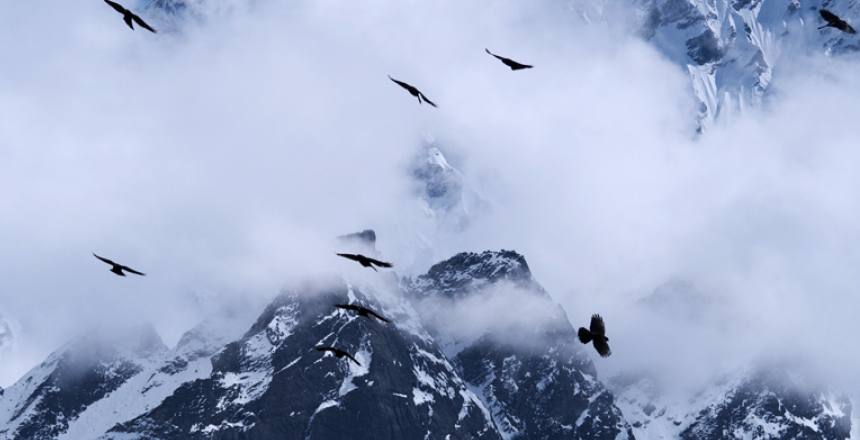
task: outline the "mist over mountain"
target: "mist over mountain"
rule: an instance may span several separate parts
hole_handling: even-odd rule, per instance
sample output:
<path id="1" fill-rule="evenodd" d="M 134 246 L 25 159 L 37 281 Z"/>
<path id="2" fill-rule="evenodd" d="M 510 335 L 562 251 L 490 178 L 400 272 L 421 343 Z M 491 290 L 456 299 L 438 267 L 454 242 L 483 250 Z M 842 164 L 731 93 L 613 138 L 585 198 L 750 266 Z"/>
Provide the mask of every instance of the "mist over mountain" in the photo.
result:
<path id="1" fill-rule="evenodd" d="M 58 4 L 37 0 L 0 7 L 0 50 L 11 62 L 0 74 L 0 187 L 12 188 L 0 202 L 0 291 L 0 439 L 372 438 L 597 439 L 858 439 L 857 321 L 858 203 L 858 36 L 823 26 L 822 7 L 859 26 L 860 8 L 853 0 L 628 0 L 330 2 L 246 0 L 147 0 L 127 4 L 160 31 L 156 34 L 133 31 L 103 2 Z M 578 341 L 575 332 L 597 312 L 606 319 L 613 355 L 604 359 Z M 118 278 L 92 257 L 93 251 L 140 269 L 147 277 Z M 388 325 L 332 308 L 347 302 L 371 307 L 393 321 Z M 439 107 L 424 106 L 387 79 L 388 74 L 419 86 Z M 377 273 L 334 254 L 359 253 L 395 263 Z M 486 53 L 485 48 L 536 67 L 514 72 Z M 324 343 L 348 350 L 358 364 L 313 350 Z"/>

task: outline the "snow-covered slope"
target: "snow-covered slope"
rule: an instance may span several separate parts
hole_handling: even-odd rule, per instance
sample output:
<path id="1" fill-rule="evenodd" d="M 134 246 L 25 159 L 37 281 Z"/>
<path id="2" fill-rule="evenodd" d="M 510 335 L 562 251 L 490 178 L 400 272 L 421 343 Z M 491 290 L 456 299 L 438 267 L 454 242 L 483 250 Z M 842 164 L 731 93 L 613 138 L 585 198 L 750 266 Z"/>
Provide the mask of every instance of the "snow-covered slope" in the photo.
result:
<path id="1" fill-rule="evenodd" d="M 70 424 L 92 405 L 97 403 L 121 387 L 130 379 L 153 366 L 168 351 L 154 330 L 148 326 L 139 326 L 123 332 L 106 334 L 95 332 L 74 340 L 49 356 L 47 360 L 32 370 L 5 392 L 0 404 L 0 439 L 32 439 L 55 438 L 66 431 Z"/>
<path id="2" fill-rule="evenodd" d="M 98 437 L 116 424 L 133 418 L 156 406 L 183 383 L 208 376 L 211 370 L 210 356 L 238 334 L 235 330 L 236 323 L 221 319 L 217 322 L 206 321 L 184 334 L 174 350 L 169 350 L 150 326 L 136 326 L 116 332 L 93 332 L 71 342 L 49 356 L 47 360 L 29 372 L 19 381 L 7 390 L 0 401 L 0 439 L 65 439 L 72 440 Z"/>
<path id="3" fill-rule="evenodd" d="M 860 7 L 855 0 L 633 0 L 641 9 L 643 35 L 652 42 L 672 60 L 685 68 L 689 74 L 693 92 L 700 104 L 699 115 L 700 129 L 704 130 L 717 119 L 742 113 L 746 107 L 758 105 L 765 96 L 780 65 L 787 63 L 793 54 L 820 53 L 841 54 L 855 52 L 860 48 L 857 36 L 846 34 L 832 28 L 816 29 L 824 23 L 817 12 L 822 7 L 830 9 L 850 22 L 860 23 Z"/>
<path id="4" fill-rule="evenodd" d="M 479 215 L 490 207 L 487 202 L 475 189 L 468 185 L 461 171 L 451 165 L 441 149 L 435 146 L 429 146 L 421 150 L 412 164 L 411 174 L 415 183 L 417 196 L 422 203 L 422 207 L 426 215 L 434 220 L 439 228 L 457 231 L 463 230 Z"/>
<path id="5" fill-rule="evenodd" d="M 617 395 L 617 401 L 638 438 L 698 440 L 713 439 L 774 439 L 844 440 L 850 438 L 852 406 L 847 398 L 836 393 L 811 387 L 785 366 L 771 366 L 767 368 L 749 369 L 728 374 L 709 384 L 704 384 L 698 392 L 688 395 L 668 394 L 648 376 L 614 378 L 610 386 Z"/>
<path id="6" fill-rule="evenodd" d="M 427 438 L 432 439 L 498 438 L 491 420 L 475 395 L 470 391 L 416 320 L 417 316 L 407 303 L 382 303 L 375 295 L 357 287 L 343 285 L 322 291 L 280 295 L 263 313 L 252 328 L 238 341 L 228 344 L 213 360 L 213 373 L 206 379 L 187 384 L 147 414 L 114 428 L 105 438 L 123 438 L 140 435 L 165 439 L 234 438 L 241 436 L 252 438 L 375 439 Z M 392 318 L 396 324 L 387 325 L 335 309 L 332 304 L 344 302 L 367 304 Z M 313 346 L 332 345 L 354 353 L 361 366 L 317 352 Z"/>

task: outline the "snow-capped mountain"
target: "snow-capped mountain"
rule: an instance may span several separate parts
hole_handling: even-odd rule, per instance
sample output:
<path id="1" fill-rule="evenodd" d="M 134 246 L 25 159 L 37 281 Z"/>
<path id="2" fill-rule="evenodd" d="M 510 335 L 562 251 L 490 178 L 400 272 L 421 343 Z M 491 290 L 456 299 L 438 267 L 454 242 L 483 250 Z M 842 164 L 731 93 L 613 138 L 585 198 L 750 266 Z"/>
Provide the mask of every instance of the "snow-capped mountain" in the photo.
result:
<path id="1" fill-rule="evenodd" d="M 151 327 L 140 327 L 105 339 L 95 333 L 75 340 L 58 350 L 9 389 L 0 402 L 0 439 L 120 439 L 139 438 L 158 439 L 231 438 L 386 439 L 633 438 L 611 394 L 598 380 L 594 367 L 572 338 L 573 330 L 561 310 L 532 278 L 524 257 L 510 251 L 456 255 L 417 279 L 403 282 L 382 275 L 380 282 L 362 286 L 339 281 L 277 296 L 242 336 L 230 338 L 216 322 L 205 322 L 185 334 L 174 349 L 166 348 Z M 545 337 L 549 345 L 530 350 L 519 344 L 508 344 L 488 332 L 468 345 L 457 348 L 440 340 L 446 336 L 429 330 L 413 302 L 440 295 L 455 301 L 467 301 L 482 289 L 513 283 L 528 290 L 554 309 L 551 326 L 541 326 L 536 336 Z M 332 305 L 346 302 L 368 305 L 393 321 L 388 324 L 335 309 Z M 332 345 L 354 354 L 360 365 L 313 350 L 316 345 Z"/>
<path id="2" fill-rule="evenodd" d="M 411 174 L 415 183 L 417 196 L 422 203 L 423 212 L 436 221 L 438 227 L 447 228 L 451 230 L 458 231 L 466 228 L 475 217 L 488 208 L 488 203 L 478 194 L 476 190 L 467 184 L 461 171 L 451 165 L 441 150 L 434 146 L 429 146 L 421 151 L 415 159 L 411 169 Z"/>
<path id="3" fill-rule="evenodd" d="M 791 54 L 822 53 L 838 54 L 856 52 L 860 47 L 860 41 L 856 35 L 849 35 L 832 28 L 818 29 L 824 22 L 819 15 L 819 8 L 828 8 L 850 22 L 860 23 L 860 7 L 855 0 L 634 0 L 641 9 L 642 31 L 644 36 L 670 58 L 688 71 L 693 91 L 700 105 L 699 112 L 700 130 L 706 129 L 718 118 L 740 113 L 747 107 L 761 104 L 783 59 L 783 53 Z"/>
<path id="4" fill-rule="evenodd" d="M 433 329 L 434 335 L 457 366 L 463 377 L 491 411 L 495 423 L 503 438 L 548 439 L 576 438 L 607 439 L 633 439 L 632 431 L 614 402 L 614 398 L 598 379 L 595 367 L 582 351 L 575 333 L 564 312 L 532 277 L 526 259 L 516 252 L 503 250 L 498 252 L 462 253 L 435 265 L 424 275 L 417 278 L 412 289 L 422 305 L 419 310 L 426 310 L 428 303 L 441 296 L 443 313 L 447 314 L 462 303 L 478 298 L 476 313 L 487 312 L 483 309 L 493 302 L 495 296 L 508 294 L 517 295 L 504 301 L 509 304 L 532 304 L 538 307 L 523 307 L 513 312 L 517 315 L 528 314 L 530 318 L 511 326 L 480 331 L 469 339 L 447 332 L 450 321 Z M 496 313 L 492 319 L 510 322 L 514 316 Z M 498 290 L 500 285 L 514 286 L 514 291 Z"/>
<path id="5" fill-rule="evenodd" d="M 698 440 L 705 439 L 813 439 L 842 440 L 851 438 L 852 420 L 852 403 L 844 396 L 812 387 L 798 378 L 803 377 L 782 364 L 726 374 L 692 395 L 673 395 L 664 393 L 663 386 L 646 376 L 629 376 L 614 378 L 609 386 L 617 394 L 617 402 L 638 438 Z"/>
<path id="6" fill-rule="evenodd" d="M 360 288 L 341 284 L 322 291 L 280 295 L 242 338 L 225 346 L 212 361 L 213 371 L 209 378 L 186 384 L 148 413 L 112 429 L 105 438 L 126 438 L 137 435 L 153 438 L 306 438 L 321 439 L 350 438 L 363 439 L 404 438 L 499 438 L 479 400 L 468 389 L 416 320 L 414 313 L 406 303 L 382 304 Z M 333 304 L 345 302 L 368 304 L 393 319 L 396 324 L 388 325 L 355 316 L 334 308 Z M 360 365 L 314 351 L 316 345 L 336 346 L 353 353 Z"/>
<path id="7" fill-rule="evenodd" d="M 210 356 L 235 336 L 236 322 L 215 324 L 207 320 L 185 333 L 173 350 L 168 349 L 151 326 L 136 326 L 118 331 L 94 331 L 72 341 L 53 353 L 43 362 L 6 390 L 0 402 L 0 439 L 77 439 L 94 438 L 102 434 L 118 422 L 137 416 L 155 406 L 182 384 L 198 378 L 207 377 L 211 370 Z"/>

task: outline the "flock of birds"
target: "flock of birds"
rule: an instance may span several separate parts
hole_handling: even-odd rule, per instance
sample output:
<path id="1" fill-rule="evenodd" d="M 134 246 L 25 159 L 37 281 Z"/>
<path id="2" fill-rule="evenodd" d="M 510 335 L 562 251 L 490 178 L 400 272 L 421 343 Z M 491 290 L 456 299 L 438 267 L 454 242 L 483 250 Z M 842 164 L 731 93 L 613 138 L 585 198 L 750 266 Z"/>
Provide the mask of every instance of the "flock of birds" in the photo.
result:
<path id="1" fill-rule="evenodd" d="M 589 328 L 580 327 L 577 333 L 579 340 L 584 344 L 592 343 L 599 355 L 607 358 L 611 353 L 606 335 L 605 325 L 601 316 L 596 314 L 592 316 Z M 342 253 L 336 253 L 337 256 L 356 262 L 365 268 L 370 268 L 378 272 L 377 267 L 384 268 L 393 268 L 393 263 L 383 261 L 360 254 Z M 351 304 L 335 304 L 336 308 L 353 312 L 359 316 L 370 319 L 374 318 L 385 323 L 390 323 L 390 320 L 371 309 L 363 306 Z M 126 272 L 145 277 L 144 273 L 94 253 L 95 258 L 111 266 L 110 272 L 122 277 L 126 277 Z M 330 346 L 316 346 L 316 350 L 322 352 L 330 352 L 339 359 L 345 357 L 360 366 L 360 362 L 352 355 L 344 350 Z"/>
<path id="2" fill-rule="evenodd" d="M 604 321 L 600 315 L 594 314 L 591 319 L 589 328 L 579 327 L 577 334 L 578 339 L 584 344 L 592 344 L 599 355 L 607 358 L 611 353 L 608 343 Z M 118 3 L 111 0 L 103 0 L 110 6 L 123 16 L 123 20 L 131 30 L 135 30 L 135 24 L 153 33 L 158 32 L 136 14 Z M 848 23 L 832 12 L 826 9 L 819 9 L 820 16 L 827 22 L 820 29 L 831 27 L 849 34 L 856 34 L 856 30 Z M 377 272 L 377 267 L 384 268 L 392 268 L 393 264 L 359 254 L 337 253 L 338 256 L 354 261 L 366 268 L 370 268 Z M 354 312 L 359 316 L 370 319 L 374 318 L 386 323 L 390 321 L 371 309 L 362 306 L 347 304 L 336 304 L 336 308 Z M 389 79 L 401 87 L 418 100 L 419 104 L 426 103 L 434 107 L 438 107 L 436 103 L 427 98 L 417 87 L 389 76 Z M 146 274 L 93 253 L 96 258 L 112 267 L 110 271 L 119 276 L 126 276 L 126 272 L 142 276 Z M 514 71 L 533 68 L 532 65 L 524 64 L 485 49 L 486 53 L 500 61 Z M 361 365 L 351 354 L 339 348 L 328 346 L 316 346 L 315 350 L 331 353 L 339 359 L 345 357 L 356 364 Z"/>

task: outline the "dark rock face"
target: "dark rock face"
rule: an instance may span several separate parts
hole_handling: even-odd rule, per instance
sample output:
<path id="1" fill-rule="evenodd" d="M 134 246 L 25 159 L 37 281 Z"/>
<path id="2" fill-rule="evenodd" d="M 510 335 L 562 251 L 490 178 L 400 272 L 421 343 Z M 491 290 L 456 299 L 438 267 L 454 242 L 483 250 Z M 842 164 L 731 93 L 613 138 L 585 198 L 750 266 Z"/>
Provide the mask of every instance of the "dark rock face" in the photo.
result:
<path id="1" fill-rule="evenodd" d="M 712 30 L 707 29 L 700 35 L 687 40 L 687 54 L 693 61 L 700 65 L 720 60 L 724 55 L 723 51 L 720 46 L 719 41 L 714 34 Z"/>
<path id="2" fill-rule="evenodd" d="M 310 297 L 283 295 L 270 305 L 241 340 L 228 344 L 214 359 L 211 378 L 186 384 L 149 413 L 114 428 L 108 436 L 132 433 L 163 439 L 227 438 L 396 439 L 420 438 L 439 439 L 498 439 L 499 435 L 481 407 L 480 401 L 470 392 L 443 355 L 405 310 L 390 309 L 382 311 L 407 327 L 388 325 L 335 310 L 332 305 L 354 297 L 367 304 L 369 300 L 363 293 L 343 287 L 330 290 Z M 320 353 L 312 348 L 317 345 L 332 345 L 354 354 L 361 365 Z M 378 303 L 372 307 L 382 310 Z"/>

